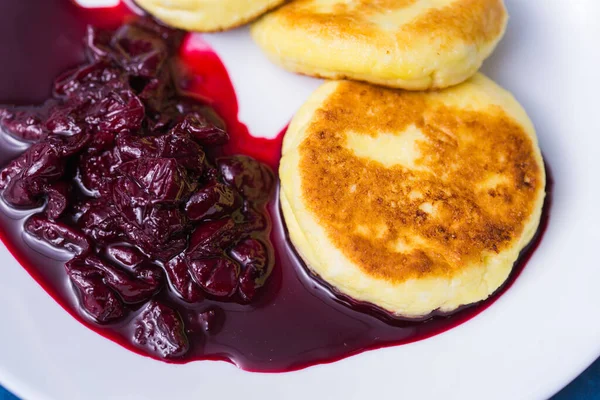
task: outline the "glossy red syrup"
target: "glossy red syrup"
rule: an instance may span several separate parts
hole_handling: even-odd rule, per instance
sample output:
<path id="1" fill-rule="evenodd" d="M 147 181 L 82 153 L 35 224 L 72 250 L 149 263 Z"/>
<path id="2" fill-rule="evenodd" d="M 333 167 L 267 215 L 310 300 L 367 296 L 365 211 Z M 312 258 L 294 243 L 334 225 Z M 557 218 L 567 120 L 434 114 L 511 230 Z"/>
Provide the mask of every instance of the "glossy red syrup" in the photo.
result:
<path id="1" fill-rule="evenodd" d="M 272 225 L 271 238 L 274 245 L 276 262 L 273 273 L 261 295 L 250 305 L 205 300 L 193 305 L 183 302 L 165 288 L 157 297 L 178 310 L 187 326 L 191 327 L 203 324 L 198 315 L 207 310 L 215 311 L 215 322 L 211 331 L 205 334 L 189 334 L 190 350 L 184 357 L 169 362 L 187 362 L 197 360 L 226 360 L 248 371 L 275 372 L 291 371 L 317 364 L 332 362 L 363 351 L 421 340 L 445 331 L 472 318 L 487 308 L 512 285 L 539 244 L 547 225 L 551 199 L 552 181 L 549 175 L 548 190 L 541 226 L 532 243 L 524 250 L 508 282 L 491 299 L 447 316 L 434 316 L 424 321 L 403 321 L 389 318 L 385 313 L 370 306 L 334 296 L 331 291 L 307 274 L 305 268 L 286 239 L 285 227 L 275 197 L 269 206 Z M 112 27 L 129 14 L 125 6 L 102 10 L 82 10 L 67 0 L 4 0 L 0 6 L 0 86 L 0 103 L 36 104 L 49 96 L 52 81 L 60 72 L 81 62 L 83 58 L 81 40 L 87 23 Z M 191 35 L 183 44 L 180 55 L 185 75 L 182 88 L 210 102 L 225 120 L 232 139 L 226 151 L 232 154 L 248 154 L 268 164 L 277 172 L 282 135 L 272 140 L 254 138 L 237 118 L 238 108 L 234 90 L 225 68 L 215 53 L 196 35 Z M 114 325 L 99 326 L 81 311 L 64 269 L 65 255 L 39 246 L 26 238 L 22 232 L 23 220 L 34 212 L 16 212 L 2 205 L 0 212 L 0 234 L 4 243 L 20 263 L 43 288 L 74 317 L 91 329 L 133 351 L 146 355 L 132 344 L 131 317 Z M 0 134 L 0 166 L 4 166 L 24 149 Z"/>

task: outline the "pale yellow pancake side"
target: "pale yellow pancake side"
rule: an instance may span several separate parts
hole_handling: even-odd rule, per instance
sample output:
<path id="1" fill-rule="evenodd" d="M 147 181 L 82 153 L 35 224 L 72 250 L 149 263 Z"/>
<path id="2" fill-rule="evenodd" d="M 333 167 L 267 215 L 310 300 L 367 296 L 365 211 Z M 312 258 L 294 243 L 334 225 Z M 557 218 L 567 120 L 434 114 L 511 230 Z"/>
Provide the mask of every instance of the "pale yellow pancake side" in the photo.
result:
<path id="1" fill-rule="evenodd" d="M 491 53 L 504 34 L 508 17 L 502 0 L 296 0 L 263 17 L 252 26 L 252 36 L 272 61 L 291 71 L 313 76 L 336 79 L 345 78 L 365 81 L 386 86 L 411 90 L 442 88 L 457 84 L 472 76 Z"/>
<path id="2" fill-rule="evenodd" d="M 437 310 L 447 312 L 487 298 L 505 282 L 521 250 L 530 242 L 539 225 L 545 193 L 545 171 L 534 128 L 526 113 L 509 93 L 480 73 L 464 83 L 442 91 L 416 92 L 386 89 L 352 81 L 332 81 L 321 86 L 296 114 L 284 138 L 280 169 L 282 210 L 292 243 L 312 271 L 342 293 L 358 300 L 372 303 L 398 315 L 417 318 Z"/>
<path id="3" fill-rule="evenodd" d="M 237 27 L 253 20 L 267 11 L 285 2 L 285 0 L 135 0 L 138 5 L 160 20 L 171 26 L 190 31 L 207 32 L 220 31 Z"/>

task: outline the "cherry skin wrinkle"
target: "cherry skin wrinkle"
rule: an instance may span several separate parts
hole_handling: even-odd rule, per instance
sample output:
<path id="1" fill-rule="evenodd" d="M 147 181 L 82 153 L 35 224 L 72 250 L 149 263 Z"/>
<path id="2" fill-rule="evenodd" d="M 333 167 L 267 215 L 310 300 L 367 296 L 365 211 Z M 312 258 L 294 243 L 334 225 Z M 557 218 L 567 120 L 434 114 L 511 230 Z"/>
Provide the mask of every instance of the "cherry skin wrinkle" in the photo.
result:
<path id="1" fill-rule="evenodd" d="M 257 233 L 230 245 L 227 233 L 219 234 L 219 244 L 230 248 L 229 255 L 195 259 L 182 268 L 194 278 L 186 295 L 195 302 L 185 302 L 173 286 L 174 276 L 167 279 L 164 265 L 148 262 L 143 254 L 117 241 L 109 246 L 102 257 L 73 258 L 73 254 L 40 243 L 23 231 L 38 232 L 81 255 L 96 245 L 87 238 L 60 234 L 63 225 L 44 226 L 51 217 L 40 217 L 43 207 L 16 210 L 3 202 L 0 206 L 0 235 L 6 247 L 35 280 L 68 312 L 87 327 L 137 353 L 175 363 L 184 363 L 196 360 L 226 360 L 248 371 L 283 372 L 335 361 L 363 351 L 422 340 L 452 328 L 472 318 L 487 308 L 512 285 L 539 244 L 547 225 L 551 201 L 552 179 L 548 172 L 547 196 L 540 228 L 531 243 L 522 253 L 508 281 L 494 296 L 484 302 L 462 309 L 448 316 L 436 315 L 421 321 L 407 321 L 392 318 L 383 311 L 335 294 L 320 281 L 310 276 L 287 239 L 275 188 L 264 207 L 266 214 L 262 219 L 260 210 L 245 220 Z M 0 103 L 22 105 L 40 104 L 50 97 L 53 80 L 62 73 L 85 62 L 83 42 L 88 25 L 113 29 L 134 16 L 124 4 L 110 9 L 85 10 L 66 0 L 6 0 L 0 7 L 0 60 Z M 238 107 L 234 89 L 220 58 L 196 35 L 186 35 L 178 51 L 181 91 L 211 106 L 225 122 L 230 140 L 225 144 L 209 148 L 207 156 L 212 159 L 240 154 L 249 156 L 277 171 L 283 132 L 274 139 L 255 138 L 237 118 Z M 201 191 L 191 190 L 194 201 L 185 206 L 189 218 L 200 220 L 226 216 L 248 198 L 261 195 L 222 181 L 207 186 Z M 3 132 L 0 136 L 0 167 L 4 168 L 27 149 L 23 144 Z M 192 234 L 189 241 L 197 253 L 215 251 L 204 239 L 209 233 L 222 232 L 228 222 L 221 222 L 216 226 L 203 226 L 203 231 Z M 240 283 L 241 276 L 252 268 L 261 272 L 261 260 L 271 263 L 272 271 L 257 288 Z M 53 207 L 47 207 L 46 213 L 60 215 L 63 211 L 64 188 L 57 184 L 45 186 Z M 186 188 L 150 184 L 146 188 L 163 201 Z M 143 181 L 151 166 L 135 163 L 123 168 L 123 175 Z M 231 158 L 218 165 L 224 180 L 238 166 Z M 82 143 L 62 142 L 52 147 L 64 152 L 75 151 Z M 12 191 L 15 200 L 32 201 L 15 187 Z M 223 207 L 216 209 L 205 202 L 221 198 Z M 172 260 L 172 271 L 183 271 L 177 257 Z M 45 160 L 53 155 L 41 147 L 39 158 Z M 134 143 L 128 143 L 127 151 L 138 151 Z M 52 171 L 47 171 L 44 182 L 51 182 Z M 128 104 L 129 98 L 125 95 L 118 101 Z M 180 163 L 193 168 L 186 157 Z M 97 319 L 106 319 L 108 323 L 99 324 Z M 22 135 L 37 134 L 34 129 Z M 218 134 L 207 140 L 220 140 Z M 134 103 L 128 110 L 137 110 Z"/>

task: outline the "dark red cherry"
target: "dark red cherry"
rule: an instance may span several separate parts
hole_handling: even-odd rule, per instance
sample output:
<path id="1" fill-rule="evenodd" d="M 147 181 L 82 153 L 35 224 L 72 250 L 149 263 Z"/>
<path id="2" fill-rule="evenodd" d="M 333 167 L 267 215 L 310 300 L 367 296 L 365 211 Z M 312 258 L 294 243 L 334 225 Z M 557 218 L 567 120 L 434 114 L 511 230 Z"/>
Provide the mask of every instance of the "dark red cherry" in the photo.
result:
<path id="1" fill-rule="evenodd" d="M 156 206 L 150 206 L 134 210 L 137 220 L 130 220 L 124 223 L 123 230 L 130 242 L 142 249 L 145 253 L 164 261 L 168 260 L 180 253 L 185 249 L 187 244 L 186 235 L 188 228 L 188 222 L 184 213 L 177 208 Z"/>
<path id="2" fill-rule="evenodd" d="M 114 241 L 124 237 L 123 229 L 124 225 L 122 218 L 113 204 L 104 200 L 95 200 L 81 206 L 84 210 L 77 223 L 85 233 L 98 242 L 103 243 Z"/>
<path id="3" fill-rule="evenodd" d="M 190 272 L 195 281 L 201 286 L 204 291 L 213 296 L 226 298 L 231 296 L 236 292 L 238 285 L 238 280 L 240 269 L 238 264 L 225 257 L 219 257 L 215 258 L 191 260 L 188 263 Z"/>
<path id="4" fill-rule="evenodd" d="M 19 157 L 11 162 L 8 166 L 4 168 L 0 174 L 0 189 L 4 190 L 2 194 L 5 201 L 10 205 L 17 207 L 34 207 L 39 205 L 43 196 L 44 196 L 47 185 L 58 180 L 63 176 L 65 163 L 63 159 L 56 148 L 47 143 L 42 142 L 38 144 L 34 144 Z"/>
<path id="5" fill-rule="evenodd" d="M 193 112 L 186 115 L 183 120 L 174 127 L 172 132 L 177 133 L 184 133 L 188 134 L 192 137 L 199 143 L 204 146 L 213 146 L 226 144 L 229 140 L 229 135 L 224 129 L 214 124 L 207 118 L 199 112 Z"/>
<path id="6" fill-rule="evenodd" d="M 244 301 L 251 301 L 255 295 L 258 288 L 263 286 L 270 273 L 270 268 L 266 246 L 263 242 L 253 238 L 248 238 L 236 245 L 230 252 L 231 257 L 235 260 L 242 266 L 239 281 L 239 291 L 240 295 Z"/>
<path id="7" fill-rule="evenodd" d="M 219 218 L 231 213 L 242 205 L 242 200 L 240 196 L 234 189 L 227 185 L 215 182 L 213 182 L 208 185 L 198 190 L 191 196 L 186 205 L 186 212 L 191 221 L 197 221 L 205 219 L 209 219 Z"/>
<path id="8" fill-rule="evenodd" d="M 192 193 L 196 186 L 194 182 L 189 176 L 185 168 L 178 164 L 177 160 L 173 158 L 143 158 L 138 160 L 128 162 L 120 166 L 119 171 L 133 179 L 155 202 L 166 202 L 171 203 L 181 201 Z"/>
<path id="9" fill-rule="evenodd" d="M 135 132 L 140 129 L 144 116 L 144 106 L 140 99 L 130 90 L 124 90 L 120 91 L 110 91 L 105 94 L 102 99 L 91 105 L 87 111 L 84 119 L 90 129 L 96 132 L 110 132 L 114 133 L 125 132 Z"/>
<path id="10" fill-rule="evenodd" d="M 242 241 L 233 248 L 230 253 L 232 257 L 242 265 L 244 266 L 253 265 L 259 270 L 264 269 L 267 264 L 267 252 L 264 244 L 257 239 L 249 238 Z"/>
<path id="11" fill-rule="evenodd" d="M 125 266 L 130 267 L 134 267 L 146 261 L 146 257 L 136 248 L 130 245 L 120 244 L 116 244 L 108 247 L 107 252 L 113 259 Z"/>
<path id="12" fill-rule="evenodd" d="M 147 77 L 154 77 L 162 67 L 169 55 L 169 50 L 164 42 L 160 37 L 147 30 L 132 24 L 122 26 L 114 34 L 110 44 L 113 50 L 112 57 L 126 72 L 132 75 Z"/>
<path id="13" fill-rule="evenodd" d="M 44 242 L 54 247 L 66 250 L 76 254 L 84 254 L 90 251 L 91 244 L 88 238 L 80 231 L 63 223 L 55 222 L 51 221 L 40 215 L 34 215 L 26 220 L 24 227 L 25 231 L 35 238 Z"/>
<path id="14" fill-rule="evenodd" d="M 98 195 L 105 195 L 110 193 L 110 185 L 115 176 L 114 172 L 114 168 L 118 166 L 120 161 L 114 151 L 110 150 L 97 155 L 83 155 L 80 160 L 78 169 L 81 182 L 85 189 Z"/>
<path id="15" fill-rule="evenodd" d="M 46 189 L 47 197 L 48 198 L 45 210 L 46 215 L 51 219 L 56 220 L 64 213 L 69 204 L 69 198 L 71 190 L 70 184 L 64 181 L 60 181 L 49 185 Z"/>
<path id="16" fill-rule="evenodd" d="M 201 174 L 203 170 L 205 158 L 205 153 L 202 147 L 195 142 L 190 136 L 185 134 L 172 133 L 160 136 L 158 140 L 161 151 L 160 156 L 165 157 L 173 158 L 177 160 L 179 164 L 192 171 L 197 174 Z"/>
<path id="17" fill-rule="evenodd" d="M 0 109 L 0 126 L 5 132 L 18 139 L 28 142 L 37 142 L 46 138 L 48 133 L 45 128 L 44 123 L 44 119 L 42 115 L 40 115 L 39 111 L 31 108 L 24 108 L 6 107 Z"/>
<path id="18" fill-rule="evenodd" d="M 89 101 L 95 101 L 101 99 L 107 90 L 128 89 L 128 84 L 126 78 L 122 71 L 117 68 L 107 60 L 101 60 L 66 72 L 58 77 L 54 83 L 54 92 L 56 96 L 71 101 L 82 103 Z"/>
<path id="19" fill-rule="evenodd" d="M 229 184 L 235 187 L 248 199 L 252 201 L 263 202 L 269 200 L 274 184 L 274 177 L 272 171 L 265 165 L 248 156 L 238 155 L 234 156 L 218 158 L 217 163 L 224 180 Z"/>
<path id="20" fill-rule="evenodd" d="M 81 307 L 92 317 L 99 323 L 109 323 L 119 319 L 125 315 L 124 305 L 117 296 L 103 281 L 101 273 L 97 270 L 86 265 L 80 259 L 74 259 L 66 263 L 65 267 L 68 275 L 79 295 Z"/>
<path id="21" fill-rule="evenodd" d="M 134 333 L 134 340 L 137 345 L 144 348 L 162 358 L 175 358 L 183 356 L 189 349 L 189 343 L 185 332 L 185 328 L 182 320 L 177 311 L 157 301 L 151 301 L 142 312 L 134 321 L 135 330 Z"/>
<path id="22" fill-rule="evenodd" d="M 133 270 L 136 278 L 150 286 L 157 287 L 161 287 L 165 282 L 165 275 L 163 269 L 162 269 L 156 265 L 149 262 L 146 262 L 142 264 L 134 267 Z"/>
<path id="23" fill-rule="evenodd" d="M 152 297 L 160 288 L 163 282 L 161 271 L 157 268 L 152 269 L 146 268 L 141 276 L 136 276 L 127 271 L 121 269 L 95 256 L 91 256 L 84 259 L 85 264 L 99 270 L 105 283 L 117 293 L 125 303 L 137 303 L 146 301 Z"/>
<path id="24" fill-rule="evenodd" d="M 240 232 L 249 233 L 266 229 L 268 224 L 266 215 L 262 212 L 257 211 L 252 205 L 247 202 L 246 201 L 242 209 L 243 221 L 239 225 L 238 229 Z"/>
<path id="25" fill-rule="evenodd" d="M 172 259 L 164 265 L 172 287 L 179 296 L 188 303 L 194 303 L 203 299 L 202 291 L 199 287 L 193 280 L 188 269 L 187 263 L 184 256 L 180 255 Z"/>
<path id="26" fill-rule="evenodd" d="M 79 101 L 75 101 L 71 102 L 62 102 L 52 105 L 45 105 L 48 109 L 44 119 L 44 129 L 49 134 L 58 134 L 70 136 L 73 135 L 78 135 L 84 132 L 86 128 L 86 123 L 81 119 L 81 114 L 86 112 L 85 111 L 87 104 Z"/>
<path id="27" fill-rule="evenodd" d="M 202 258 L 211 256 L 221 254 L 239 239 L 239 235 L 234 222 L 232 218 L 225 218 L 220 220 L 210 221 L 197 225 L 190 238 L 190 243 L 187 252 L 190 258 Z"/>
<path id="28" fill-rule="evenodd" d="M 51 147 L 53 147 L 56 151 L 61 157 L 69 157 L 81 152 L 89 143 L 91 140 L 91 135 L 82 133 L 69 136 L 59 135 L 53 135 L 47 138 L 47 141 Z"/>
<path id="29" fill-rule="evenodd" d="M 202 172 L 203 165 L 205 158 L 205 154 L 201 147 L 187 135 L 179 134 L 165 134 L 160 136 L 140 137 L 132 135 L 120 135 L 117 139 L 117 147 L 122 160 L 127 161 L 135 160 L 143 158 L 164 158 L 175 159 L 181 166 L 198 174 Z"/>

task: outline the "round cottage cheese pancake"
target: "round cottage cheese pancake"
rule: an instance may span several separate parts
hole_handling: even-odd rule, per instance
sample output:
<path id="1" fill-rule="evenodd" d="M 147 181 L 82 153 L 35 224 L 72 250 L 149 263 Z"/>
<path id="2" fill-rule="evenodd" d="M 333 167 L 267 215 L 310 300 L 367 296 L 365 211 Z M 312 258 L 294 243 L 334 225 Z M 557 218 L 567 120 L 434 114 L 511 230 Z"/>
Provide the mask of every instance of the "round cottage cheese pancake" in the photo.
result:
<path id="1" fill-rule="evenodd" d="M 464 81 L 477 71 L 486 57 L 490 55 L 504 33 L 507 21 L 507 15 L 502 0 L 296 0 L 261 18 L 252 28 L 252 35 L 271 60 L 294 72 L 331 79 L 348 78 L 398 88 L 417 90 L 448 87 Z"/>
<path id="2" fill-rule="evenodd" d="M 190 31 L 208 32 L 225 30 L 237 27 L 253 20 L 267 11 L 283 3 L 286 0 L 136 0 L 137 4 L 151 14 L 162 21 L 174 27 Z"/>
<path id="3" fill-rule="evenodd" d="M 534 128 L 526 113 L 511 95 L 480 73 L 464 83 L 442 91 L 414 92 L 389 89 L 352 81 L 332 81 L 321 86 L 297 113 L 285 134 L 280 167 L 281 205 L 291 241 L 312 272 L 320 277 L 338 292 L 357 300 L 371 303 L 399 316 L 420 317 L 435 311 L 450 312 L 462 306 L 486 299 L 505 282 L 521 250 L 530 242 L 539 225 L 545 193 L 545 171 Z"/>

